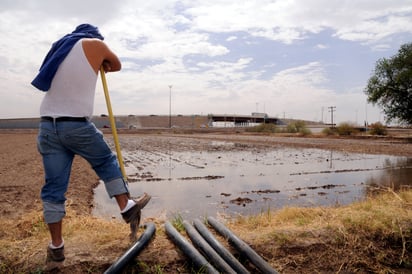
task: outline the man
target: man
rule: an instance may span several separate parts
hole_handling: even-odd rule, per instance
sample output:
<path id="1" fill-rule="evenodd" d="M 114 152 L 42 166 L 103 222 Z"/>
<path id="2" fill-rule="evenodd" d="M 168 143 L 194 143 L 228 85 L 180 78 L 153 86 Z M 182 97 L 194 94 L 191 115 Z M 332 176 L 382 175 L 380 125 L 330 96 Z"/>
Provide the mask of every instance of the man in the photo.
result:
<path id="1" fill-rule="evenodd" d="M 117 159 L 105 141 L 102 134 L 90 120 L 93 113 L 94 96 L 98 72 L 101 66 L 108 72 L 120 71 L 121 67 L 121 62 L 102 40 L 104 39 L 97 28 L 89 24 L 81 24 L 72 33 L 68 34 L 53 44 L 42 65 L 36 78 L 32 81 L 32 85 L 41 90 L 46 92 L 40 107 L 41 119 L 37 143 L 39 152 L 42 156 L 45 174 L 45 183 L 41 191 L 44 219 L 48 226 L 51 237 L 51 241 L 47 248 L 47 261 L 64 261 L 64 241 L 62 235 L 62 220 L 65 215 L 65 196 L 68 186 L 72 163 L 75 155 L 79 155 L 87 160 L 105 185 L 108 196 L 114 197 L 120 209 L 123 219 L 130 224 L 132 240 L 140 221 L 141 210 L 149 201 L 151 197 L 146 193 L 136 201 L 130 199 L 127 182 L 124 181 Z"/>

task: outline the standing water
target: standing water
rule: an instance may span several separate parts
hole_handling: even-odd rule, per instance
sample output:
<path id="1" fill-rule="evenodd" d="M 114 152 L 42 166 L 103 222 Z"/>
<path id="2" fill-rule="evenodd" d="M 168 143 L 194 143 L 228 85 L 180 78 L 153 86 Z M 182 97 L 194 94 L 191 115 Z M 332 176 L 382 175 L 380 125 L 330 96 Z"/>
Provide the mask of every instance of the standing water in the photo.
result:
<path id="1" fill-rule="evenodd" d="M 206 150 L 168 149 L 163 146 L 147 148 L 132 138 L 122 150 L 131 193 L 137 196 L 145 192 L 152 194 L 152 199 L 142 212 L 142 218 L 150 217 L 164 219 L 179 215 L 190 219 L 221 215 L 229 217 L 254 214 L 287 206 L 328 206 L 343 205 L 364 199 L 369 189 L 378 186 L 398 188 L 411 183 L 412 173 L 412 158 L 391 156 L 347 153 L 317 149 L 272 148 L 250 147 L 228 142 L 211 142 Z M 114 200 L 109 199 L 102 183 L 95 189 L 95 202 L 94 215 L 106 218 L 120 218 L 119 210 Z"/>

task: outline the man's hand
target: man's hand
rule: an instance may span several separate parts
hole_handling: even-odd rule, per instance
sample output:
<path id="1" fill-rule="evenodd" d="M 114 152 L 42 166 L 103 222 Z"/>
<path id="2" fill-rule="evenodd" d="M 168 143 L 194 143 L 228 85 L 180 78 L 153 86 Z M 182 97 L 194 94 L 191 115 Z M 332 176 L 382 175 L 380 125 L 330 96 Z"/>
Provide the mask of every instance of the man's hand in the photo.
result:
<path id="1" fill-rule="evenodd" d="M 109 62 L 107 61 L 103 61 L 102 65 L 104 70 L 106 73 L 111 71 L 111 66 Z"/>

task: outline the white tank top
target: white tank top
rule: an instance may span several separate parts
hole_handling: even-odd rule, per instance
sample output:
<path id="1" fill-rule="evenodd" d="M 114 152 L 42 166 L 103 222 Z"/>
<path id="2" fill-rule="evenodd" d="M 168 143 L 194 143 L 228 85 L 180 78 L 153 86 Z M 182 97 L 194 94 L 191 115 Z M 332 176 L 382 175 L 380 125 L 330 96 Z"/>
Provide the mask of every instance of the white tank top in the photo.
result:
<path id="1" fill-rule="evenodd" d="M 64 116 L 77 117 L 91 117 L 93 113 L 94 100 L 97 77 L 97 75 L 89 63 L 82 47 L 82 39 L 75 44 L 70 52 L 60 65 L 52 81 L 50 89 L 46 92 L 40 107 L 40 115 L 43 116 L 60 117 Z"/>

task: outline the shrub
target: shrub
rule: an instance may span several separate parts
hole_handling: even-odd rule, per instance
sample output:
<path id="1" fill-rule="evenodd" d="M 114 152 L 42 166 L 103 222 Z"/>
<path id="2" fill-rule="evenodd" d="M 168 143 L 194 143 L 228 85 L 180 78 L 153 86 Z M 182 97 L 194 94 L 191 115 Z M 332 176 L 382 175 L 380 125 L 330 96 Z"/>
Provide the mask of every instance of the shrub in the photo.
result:
<path id="1" fill-rule="evenodd" d="M 260 132 L 271 133 L 275 133 L 276 131 L 276 126 L 275 124 L 267 123 L 263 123 L 256 126 L 252 127 L 246 129 L 247 132 Z"/>
<path id="2" fill-rule="evenodd" d="M 370 125 L 370 134 L 375 135 L 387 135 L 387 130 L 385 126 L 381 123 L 379 122 L 377 122 Z"/>
<path id="3" fill-rule="evenodd" d="M 297 122 L 292 122 L 287 125 L 287 132 L 290 133 L 297 133 L 301 131 L 302 129 L 306 128 L 306 126 L 304 121 L 295 121 Z"/>
<path id="4" fill-rule="evenodd" d="M 346 122 L 339 124 L 336 130 L 339 135 L 347 135 L 345 136 L 351 135 L 357 132 L 357 131 L 354 125 L 350 123 Z"/>
<path id="5" fill-rule="evenodd" d="M 307 135 L 311 134 L 311 131 L 305 127 L 307 126 L 306 125 L 304 121 L 295 121 L 297 122 L 292 122 L 287 125 L 286 132 L 289 133 L 299 133 L 303 135 Z"/>
<path id="6" fill-rule="evenodd" d="M 299 134 L 301 134 L 303 136 L 311 135 L 312 134 L 311 130 L 305 127 L 305 128 L 300 129 Z"/>
<path id="7" fill-rule="evenodd" d="M 336 131 L 329 127 L 326 128 L 325 127 L 322 131 L 322 134 L 329 136 L 331 135 L 335 135 L 336 133 Z"/>

